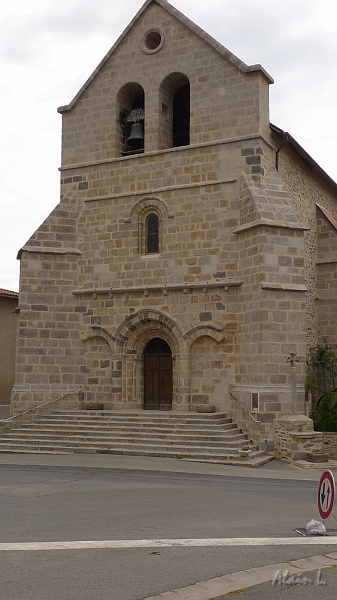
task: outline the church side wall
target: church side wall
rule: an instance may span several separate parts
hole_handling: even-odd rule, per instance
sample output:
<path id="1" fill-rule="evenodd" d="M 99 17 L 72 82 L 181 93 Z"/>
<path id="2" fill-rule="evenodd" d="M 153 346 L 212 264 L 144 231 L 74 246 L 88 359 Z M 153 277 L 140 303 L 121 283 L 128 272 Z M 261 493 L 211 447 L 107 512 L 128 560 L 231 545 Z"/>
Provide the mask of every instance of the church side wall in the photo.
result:
<path id="1" fill-rule="evenodd" d="M 305 263 L 306 283 L 308 290 L 306 297 L 307 333 L 307 348 L 321 342 L 321 332 L 327 332 L 333 341 L 337 340 L 337 331 L 334 318 L 327 327 L 322 319 L 328 297 L 332 307 L 334 302 L 334 290 L 332 286 L 330 291 L 326 289 L 322 294 L 318 291 L 317 279 L 324 270 L 322 266 L 317 266 L 317 256 L 318 252 L 317 241 L 317 225 L 316 208 L 317 204 L 325 208 L 337 218 L 337 196 L 333 189 L 326 183 L 299 158 L 292 149 L 283 147 L 280 152 L 279 163 L 279 172 L 289 191 L 299 211 L 309 228 L 305 235 Z M 332 265 L 331 280 L 334 281 L 334 269 Z M 332 259 L 334 259 L 334 251 L 330 248 L 327 253 L 332 252 Z M 326 259 L 330 260 L 327 254 Z"/>
<path id="2" fill-rule="evenodd" d="M 319 341 L 323 342 L 325 339 L 330 344 L 337 346 L 337 231 L 327 220 L 317 208 L 317 241 L 318 245 L 317 252 L 317 316 L 319 332 Z M 337 215 L 337 209 L 334 214 Z"/>

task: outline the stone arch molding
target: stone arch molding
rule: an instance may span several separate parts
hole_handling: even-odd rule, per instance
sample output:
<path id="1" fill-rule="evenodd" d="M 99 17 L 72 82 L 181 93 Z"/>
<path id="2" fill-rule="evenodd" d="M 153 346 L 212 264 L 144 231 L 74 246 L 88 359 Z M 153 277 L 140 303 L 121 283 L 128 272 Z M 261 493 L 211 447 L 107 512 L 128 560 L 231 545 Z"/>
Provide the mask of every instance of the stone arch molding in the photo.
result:
<path id="1" fill-rule="evenodd" d="M 141 354 L 145 346 L 153 337 L 162 337 L 170 346 L 174 355 L 179 354 L 184 343 L 184 338 L 178 325 L 173 319 L 161 312 L 153 309 L 142 310 L 127 317 L 117 330 L 115 336 L 117 346 L 127 351 Z"/>
<path id="2" fill-rule="evenodd" d="M 194 328 L 185 334 L 184 338 L 190 348 L 196 340 L 202 337 L 210 337 L 218 343 L 220 343 L 225 340 L 228 336 L 228 332 L 223 331 L 223 328 L 219 329 L 209 325 L 202 325 Z"/>
<path id="3" fill-rule="evenodd" d="M 167 203 L 163 200 L 157 198 L 149 197 L 144 197 L 137 201 L 131 210 L 129 218 L 137 217 L 139 221 L 145 213 L 147 214 L 153 210 L 159 214 L 161 218 L 170 218 L 174 216 L 169 210 Z"/>
<path id="4" fill-rule="evenodd" d="M 129 216 L 125 220 L 125 222 L 133 223 L 138 229 L 138 252 L 142 255 L 148 254 L 147 249 L 146 218 L 152 213 L 156 215 L 159 223 L 158 234 L 158 238 L 159 254 L 164 246 L 163 233 L 164 235 L 164 223 L 168 218 L 172 218 L 174 215 L 169 212 L 169 208 L 165 201 L 154 197 L 144 197 L 137 201 L 130 211 Z"/>
<path id="5" fill-rule="evenodd" d="M 107 328 L 100 326 L 91 326 L 91 330 L 81 333 L 81 341 L 85 342 L 86 341 L 92 338 L 99 337 L 103 338 L 109 346 L 111 351 L 113 351 L 115 343 L 115 338 L 112 333 Z"/>
<path id="6" fill-rule="evenodd" d="M 122 383 L 123 391 L 123 401 L 130 402 L 132 398 L 139 398 L 142 406 L 144 398 L 143 359 L 146 344 L 152 339 L 158 337 L 164 340 L 170 347 L 172 352 L 173 368 L 172 393 L 172 409 L 176 410 L 178 404 L 186 404 L 187 400 L 181 393 L 182 365 L 184 369 L 185 345 L 184 338 L 179 326 L 173 319 L 161 312 L 154 309 L 144 309 L 128 316 L 116 331 L 116 345 L 120 346 L 120 356 L 124 366 Z"/>
<path id="7" fill-rule="evenodd" d="M 151 309 L 141 311 L 129 315 L 121 325 L 117 329 L 115 333 L 111 332 L 108 328 L 99 325 L 91 326 L 90 330 L 81 334 L 81 340 L 85 341 L 91 338 L 100 337 L 104 339 L 108 344 L 112 352 L 116 352 L 116 347 L 121 351 L 135 351 L 136 347 L 143 346 L 154 337 L 163 337 L 171 347 L 174 354 L 178 354 L 184 342 L 184 337 L 177 323 L 165 314 L 155 310 Z"/>
<path id="8" fill-rule="evenodd" d="M 130 341 L 132 346 L 137 340 L 145 346 L 148 341 L 157 335 L 163 334 L 163 338 L 172 348 L 175 354 L 179 352 L 178 347 L 186 346 L 191 347 L 196 340 L 202 337 L 209 337 L 218 343 L 232 337 L 233 333 L 210 325 L 200 325 L 183 334 L 180 328 L 175 321 L 168 316 L 161 312 L 153 309 L 144 310 L 129 315 L 121 325 L 117 329 L 113 334 L 108 328 L 98 325 L 92 326 L 90 331 L 85 332 L 80 335 L 82 341 L 95 337 L 102 337 L 108 344 L 111 350 L 114 351 L 116 346 L 121 349 L 130 349 Z"/>

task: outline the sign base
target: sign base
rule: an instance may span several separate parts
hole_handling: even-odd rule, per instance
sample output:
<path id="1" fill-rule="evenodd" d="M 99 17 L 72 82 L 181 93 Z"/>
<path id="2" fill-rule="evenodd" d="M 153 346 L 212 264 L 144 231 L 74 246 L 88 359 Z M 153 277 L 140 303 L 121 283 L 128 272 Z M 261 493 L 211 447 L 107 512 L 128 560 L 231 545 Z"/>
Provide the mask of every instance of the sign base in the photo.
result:
<path id="1" fill-rule="evenodd" d="M 330 536 L 334 537 L 337 536 L 337 529 L 326 529 L 326 532 L 321 534 L 314 534 L 304 528 L 297 527 L 299 528 L 293 528 L 292 530 L 297 533 L 298 533 L 304 537 L 315 537 Z"/>

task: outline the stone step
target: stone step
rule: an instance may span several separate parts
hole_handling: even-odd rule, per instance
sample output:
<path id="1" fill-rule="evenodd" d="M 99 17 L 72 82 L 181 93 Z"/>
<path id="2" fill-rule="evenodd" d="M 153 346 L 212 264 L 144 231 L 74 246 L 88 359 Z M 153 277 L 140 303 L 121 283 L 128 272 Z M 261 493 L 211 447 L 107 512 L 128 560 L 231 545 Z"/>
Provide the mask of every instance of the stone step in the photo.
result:
<path id="1" fill-rule="evenodd" d="M 34 425 L 46 425 L 55 426 L 86 427 L 101 428 L 99 427 L 109 428 L 113 427 L 118 428 L 123 428 L 126 430 L 130 430 L 130 428 L 139 428 L 143 430 L 147 429 L 148 431 L 156 429 L 169 430 L 182 430 L 215 432 L 229 430 L 238 430 L 237 426 L 232 422 L 215 424 L 209 423 L 183 423 L 171 422 L 167 423 L 158 421 L 153 423 L 139 421 L 135 422 L 107 420 L 64 419 L 51 418 L 39 418 L 33 421 Z M 32 423 L 28 424 L 23 424 L 22 427 L 27 427 L 27 425 L 32 425 Z"/>
<path id="2" fill-rule="evenodd" d="M 217 459 L 212 459 L 206 460 L 208 459 L 190 458 L 186 459 L 181 457 L 181 460 L 185 460 L 189 462 L 202 462 L 212 464 L 229 464 L 233 466 L 240 466 L 259 467 L 269 462 L 274 459 L 270 456 L 269 456 L 262 452 L 257 455 L 253 454 L 245 461 L 240 460 L 236 460 L 234 456 L 227 460 Z"/>
<path id="3" fill-rule="evenodd" d="M 202 440 L 194 437 L 178 436 L 148 437 L 125 435 L 108 436 L 104 435 L 90 435 L 82 433 L 75 433 L 71 435 L 63 435 L 54 431 L 50 432 L 30 433 L 28 435 L 24 432 L 17 430 L 5 435 L 5 441 L 18 441 L 25 440 L 29 442 L 37 441 L 43 443 L 47 440 L 54 442 L 59 441 L 66 441 L 82 443 L 86 442 L 97 443 L 116 444 L 120 443 L 137 444 L 141 444 L 170 445 L 176 445 L 189 446 L 197 444 L 200 447 L 216 447 L 221 448 L 225 447 L 238 449 L 244 444 L 248 443 L 246 438 L 243 434 L 239 439 L 234 439 L 223 437 L 216 439 L 210 439 L 206 437 Z"/>
<path id="4" fill-rule="evenodd" d="M 97 439 L 96 437 L 74 436 L 67 438 L 56 436 L 52 439 L 48 436 L 44 437 L 32 437 L 20 436 L 8 434 L 0 442 L 0 449 L 4 444 L 9 443 L 25 445 L 50 445 L 54 446 L 71 445 L 75 447 L 84 446 L 91 446 L 97 448 L 101 448 L 112 449 L 121 447 L 132 448 L 136 446 L 140 449 L 160 448 L 164 449 L 173 447 L 178 451 L 184 451 L 187 449 L 191 451 L 197 451 L 201 449 L 208 451 L 216 449 L 226 452 L 231 450 L 234 454 L 238 452 L 242 444 L 232 445 L 229 443 L 206 442 L 202 444 L 198 443 L 180 441 L 158 440 L 152 440 L 150 441 L 142 439 L 137 440 L 132 438 L 115 440 L 110 438 L 104 439 Z M 257 448 L 250 445 L 253 450 Z"/>
<path id="5" fill-rule="evenodd" d="M 64 450 L 58 449 L 57 450 L 51 449 L 41 449 L 40 445 L 36 450 L 32 447 L 27 448 L 22 446 L 17 446 L 13 444 L 4 444 L 0 449 L 0 453 L 15 454 L 13 453 L 22 454 L 45 454 L 60 455 L 64 455 L 75 454 L 73 449 Z"/>
<path id="6" fill-rule="evenodd" d="M 167 437 L 172 438 L 176 437 L 180 438 L 182 437 L 201 440 L 206 439 L 245 439 L 246 436 L 238 429 L 233 427 L 226 430 L 221 429 L 208 431 L 209 430 L 192 430 L 184 428 L 175 429 L 161 428 L 153 428 L 151 429 L 139 427 L 98 426 L 92 427 L 68 425 L 60 424 L 52 426 L 48 423 L 47 427 L 41 423 L 33 424 L 23 426 L 19 429 L 11 429 L 10 434 L 19 433 L 23 435 L 27 435 L 36 434 L 40 432 L 52 435 L 54 433 L 68 435 L 78 435 L 82 433 L 83 435 L 114 436 L 118 435 L 123 436 L 132 435 L 136 437 L 142 436 L 150 438 L 154 437 L 159 438 L 163 438 Z"/>
<path id="7" fill-rule="evenodd" d="M 83 447 L 81 450 L 74 450 L 73 448 L 53 449 L 44 448 L 40 446 L 35 449 L 31 448 L 28 449 L 21 446 L 8 445 L 1 447 L 0 451 L 4 453 L 35 454 L 39 455 L 43 454 L 52 455 L 68 455 L 76 453 L 92 454 L 96 453 L 101 454 L 130 455 L 135 456 L 147 456 L 167 458 L 177 458 L 191 462 L 203 462 L 213 464 L 220 464 L 236 466 L 258 467 L 272 460 L 272 457 L 263 454 L 263 456 L 257 455 L 253 455 L 248 459 L 242 460 L 233 455 L 225 456 L 218 456 L 211 457 L 203 455 L 183 456 L 181 455 L 177 456 L 171 453 L 149 452 L 148 453 L 131 451 L 102 452 Z"/>
<path id="8" fill-rule="evenodd" d="M 186 418 L 192 420 L 212 420 L 217 421 L 225 418 L 230 419 L 226 413 L 207 413 L 185 412 L 162 411 L 154 410 L 144 410 L 140 411 L 134 410 L 109 410 L 103 410 L 99 411 L 93 410 L 85 410 L 63 411 L 57 410 L 44 416 L 55 415 L 63 415 L 72 417 L 77 416 L 99 416 L 106 417 L 111 416 L 114 418 L 139 418 L 143 420 L 148 418 L 151 419 L 158 418 L 161 420 L 165 419 L 178 420 Z"/>
<path id="9" fill-rule="evenodd" d="M 258 449 L 225 413 L 202 414 L 198 413 L 177 413 L 153 411 L 61 411 L 41 416 L 33 422 L 24 424 L 18 429 L 13 429 L 0 437 L 0 452 L 38 453 L 43 452 L 55 454 L 84 453 L 95 453 L 137 456 L 148 456 L 167 457 L 227 464 L 257 466 L 271 459 Z M 243 454 L 239 449 L 244 445 L 248 445 L 251 453 Z"/>
<path id="10" fill-rule="evenodd" d="M 30 444 L 32 445 L 14 443 L 16 444 L 1 444 L 1 452 L 17 452 L 22 453 L 35 452 L 62 453 L 60 454 L 75 453 L 93 453 L 119 455 L 163 457 L 184 458 L 189 460 L 219 462 L 234 460 L 239 464 L 243 464 L 257 458 L 262 457 L 263 453 L 258 451 L 252 451 L 251 456 L 242 456 L 234 452 L 230 449 L 224 449 L 220 452 L 213 449 L 205 450 L 204 448 L 201 452 L 199 448 L 194 449 L 176 448 L 162 448 L 144 447 L 130 448 L 126 446 L 115 448 L 99 448 L 89 445 L 74 446 L 74 444 L 70 444 L 61 446 L 53 444 Z"/>
<path id="11" fill-rule="evenodd" d="M 209 424 L 216 425 L 228 423 L 232 423 L 232 420 L 225 414 L 217 413 L 217 417 L 207 414 L 201 415 L 197 413 L 175 413 L 155 411 L 148 411 L 141 413 L 126 412 L 124 413 L 115 413 L 112 411 L 79 411 L 74 413 L 68 412 L 57 412 L 43 416 L 43 420 L 50 419 L 58 419 L 74 421 L 81 420 L 86 422 L 91 421 L 95 422 L 100 421 L 108 422 L 112 421 L 117 423 L 122 422 L 128 423 L 132 422 L 153 423 L 172 423 L 177 422 L 180 424 Z"/>

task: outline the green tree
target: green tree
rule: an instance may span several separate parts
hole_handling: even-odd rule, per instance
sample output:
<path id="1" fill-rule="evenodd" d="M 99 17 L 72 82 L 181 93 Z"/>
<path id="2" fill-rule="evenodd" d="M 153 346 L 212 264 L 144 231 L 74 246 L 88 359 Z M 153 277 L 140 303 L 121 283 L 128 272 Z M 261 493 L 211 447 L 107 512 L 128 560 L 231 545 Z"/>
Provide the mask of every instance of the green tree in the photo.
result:
<path id="1" fill-rule="evenodd" d="M 306 385 L 307 389 L 311 391 L 313 400 L 313 408 L 310 415 L 314 423 L 315 430 L 322 431 L 337 431 L 337 355 L 336 351 L 325 339 L 323 344 L 314 346 L 310 349 L 307 361 L 307 372 Z"/>

